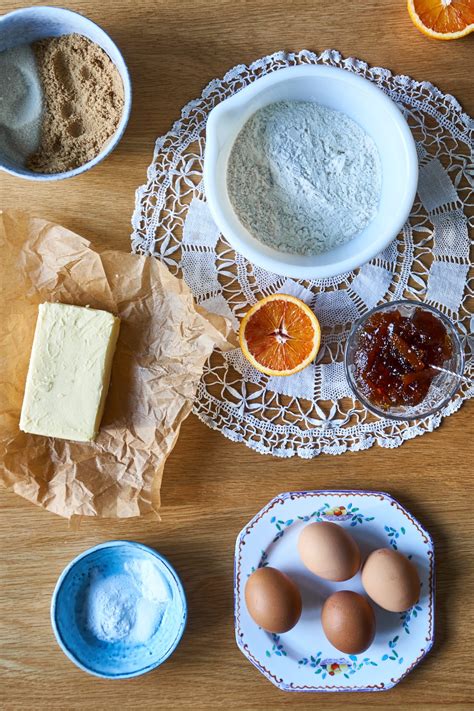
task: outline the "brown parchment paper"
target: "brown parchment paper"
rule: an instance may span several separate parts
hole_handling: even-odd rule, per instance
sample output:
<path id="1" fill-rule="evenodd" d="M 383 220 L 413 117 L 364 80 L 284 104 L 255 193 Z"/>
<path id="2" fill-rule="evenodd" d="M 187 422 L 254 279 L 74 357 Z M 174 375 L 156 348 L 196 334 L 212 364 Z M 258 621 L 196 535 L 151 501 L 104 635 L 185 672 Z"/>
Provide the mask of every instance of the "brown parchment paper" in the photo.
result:
<path id="1" fill-rule="evenodd" d="M 176 441 L 181 423 L 190 412 L 205 361 L 215 347 L 228 349 L 231 327 L 225 319 L 198 310 L 185 283 L 172 275 L 157 259 L 115 251 L 95 252 L 87 240 L 62 227 L 18 211 L 2 211 L 0 215 L 0 482 L 28 500 L 64 517 L 81 516 L 119 517 L 147 516 L 159 518 L 160 490 L 164 464 Z M 78 443 L 26 434 L 19 430 L 19 420 L 37 313 L 38 303 L 54 301 L 104 309 L 121 316 L 121 328 L 112 370 L 111 382 L 99 435 L 94 443 Z"/>

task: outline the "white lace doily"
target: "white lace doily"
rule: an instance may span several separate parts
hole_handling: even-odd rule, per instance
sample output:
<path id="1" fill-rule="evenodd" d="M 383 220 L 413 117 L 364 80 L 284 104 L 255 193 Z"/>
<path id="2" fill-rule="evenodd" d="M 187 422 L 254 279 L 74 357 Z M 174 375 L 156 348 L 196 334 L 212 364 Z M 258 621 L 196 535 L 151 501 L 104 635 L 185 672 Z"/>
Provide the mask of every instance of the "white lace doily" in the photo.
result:
<path id="1" fill-rule="evenodd" d="M 464 400 L 474 394 L 474 388 L 464 383 L 455 397 L 438 415 L 415 422 L 395 422 L 374 417 L 352 398 L 343 370 L 343 347 L 352 322 L 378 303 L 401 298 L 417 299 L 435 305 L 456 322 L 466 353 L 466 375 L 474 376 L 472 298 L 474 294 L 469 250 L 474 218 L 473 120 L 463 112 L 456 99 L 426 82 L 417 82 L 405 76 L 394 76 L 385 68 L 372 68 L 358 59 L 344 59 L 337 51 L 327 50 L 318 55 L 307 51 L 291 54 L 280 52 L 232 69 L 221 79 L 213 79 L 204 90 L 201 97 L 188 103 L 169 133 L 157 140 L 147 184 L 138 189 L 133 219 L 132 250 L 157 256 L 174 272 L 182 274 L 201 306 L 231 318 L 235 325 L 256 300 L 275 291 L 295 294 L 304 299 L 315 311 L 323 327 L 322 346 L 315 364 L 298 374 L 285 378 L 272 378 L 259 373 L 243 359 L 239 348 L 224 355 L 215 352 L 207 365 L 198 392 L 194 410 L 203 421 L 235 441 L 242 441 L 260 453 L 311 458 L 323 452 L 333 454 L 370 448 L 374 443 L 392 448 L 439 425 L 442 418 L 455 412 Z M 384 252 L 357 271 L 329 279 L 301 282 L 285 279 L 251 265 L 224 240 L 212 220 L 205 201 L 202 178 L 206 119 L 213 106 L 265 73 L 302 62 L 333 65 L 361 75 L 378 84 L 402 108 L 417 141 L 420 170 L 418 195 L 409 220 L 395 241 Z"/>

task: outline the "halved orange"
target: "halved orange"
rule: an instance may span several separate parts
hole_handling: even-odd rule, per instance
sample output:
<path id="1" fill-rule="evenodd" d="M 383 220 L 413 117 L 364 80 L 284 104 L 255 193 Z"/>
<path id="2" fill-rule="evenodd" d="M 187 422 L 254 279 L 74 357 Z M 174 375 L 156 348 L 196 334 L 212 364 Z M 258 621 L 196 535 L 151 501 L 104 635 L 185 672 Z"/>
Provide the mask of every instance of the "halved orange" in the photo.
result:
<path id="1" fill-rule="evenodd" d="M 438 39 L 447 40 L 456 39 L 467 35 L 474 31 L 474 0 L 407 0 L 408 13 L 416 27 L 427 36 Z"/>
<path id="2" fill-rule="evenodd" d="M 240 344 L 244 355 L 251 364 L 261 372 L 270 375 L 288 376 L 300 371 L 314 359 L 319 349 L 321 332 L 319 322 L 312 310 L 302 301 L 294 296 L 282 294 L 273 294 L 257 302 L 248 312 L 241 322 L 239 334 Z"/>

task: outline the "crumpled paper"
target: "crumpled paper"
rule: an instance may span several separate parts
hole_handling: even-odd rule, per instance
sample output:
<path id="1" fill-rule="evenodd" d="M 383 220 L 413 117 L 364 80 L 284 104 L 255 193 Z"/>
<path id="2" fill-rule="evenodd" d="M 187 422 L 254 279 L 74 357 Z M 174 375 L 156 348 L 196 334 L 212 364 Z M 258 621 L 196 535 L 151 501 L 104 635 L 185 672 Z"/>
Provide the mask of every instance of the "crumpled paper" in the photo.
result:
<path id="1" fill-rule="evenodd" d="M 183 281 L 175 277 L 156 259 L 112 250 L 96 252 L 87 240 L 62 227 L 19 211 L 2 211 L 0 217 L 0 482 L 26 499 L 64 517 L 83 516 L 114 517 L 146 516 L 159 518 L 160 490 L 164 464 L 176 442 L 182 422 L 190 412 L 205 361 L 216 346 L 222 349 L 231 348 L 231 325 L 221 317 L 208 314 L 197 308 L 190 291 Z M 27 434 L 19 431 L 19 421 L 38 305 L 45 301 L 55 301 L 103 309 L 121 316 L 121 329 L 113 363 L 111 382 L 99 435 L 94 443 L 79 443 Z"/>

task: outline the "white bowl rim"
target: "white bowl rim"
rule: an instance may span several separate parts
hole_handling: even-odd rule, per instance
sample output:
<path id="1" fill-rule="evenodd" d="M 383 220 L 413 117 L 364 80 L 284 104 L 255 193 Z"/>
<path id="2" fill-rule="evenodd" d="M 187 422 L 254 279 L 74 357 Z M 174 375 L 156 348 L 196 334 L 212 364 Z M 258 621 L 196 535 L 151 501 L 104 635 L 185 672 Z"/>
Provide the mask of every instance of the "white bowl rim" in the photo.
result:
<path id="1" fill-rule="evenodd" d="M 3 165 L 0 160 L 0 171 L 25 180 L 40 182 L 47 182 L 61 180 L 76 176 L 87 171 L 102 161 L 116 148 L 124 133 L 130 117 L 132 101 L 132 88 L 130 74 L 122 53 L 111 37 L 103 28 L 88 17 L 78 12 L 67 8 L 45 5 L 40 5 L 15 9 L 0 16 L 0 31 L 4 21 L 14 16 L 27 16 L 31 13 L 42 13 L 46 15 L 79 16 L 84 23 L 94 27 L 96 32 L 115 48 L 120 62 L 114 62 L 120 74 L 124 89 L 124 104 L 121 117 L 116 130 L 102 150 L 91 160 L 72 170 L 49 174 L 11 168 Z"/>
<path id="2" fill-rule="evenodd" d="M 213 108 L 208 117 L 206 128 L 206 140 L 203 175 L 206 197 L 211 214 L 221 232 L 234 248 L 254 264 L 282 276 L 304 279 L 325 278 L 343 274 L 361 266 L 384 250 L 400 231 L 408 218 L 416 195 L 418 180 L 418 160 L 415 142 L 410 129 L 398 106 L 373 82 L 346 69 L 324 65 L 303 64 L 279 69 L 258 78 Z M 395 120 L 406 150 L 408 179 L 405 185 L 404 198 L 399 202 L 398 219 L 385 229 L 376 242 L 371 242 L 356 255 L 350 256 L 335 263 L 325 265 L 285 264 L 284 254 L 258 242 L 242 224 L 237 232 L 228 221 L 218 196 L 226 189 L 217 178 L 216 165 L 219 153 L 216 136 L 216 125 L 220 119 L 220 114 L 229 110 L 229 106 L 234 105 L 235 109 L 246 104 L 256 95 L 269 86 L 288 81 L 298 76 L 314 77 L 331 76 L 348 82 L 357 83 L 374 96 L 383 105 Z"/>

